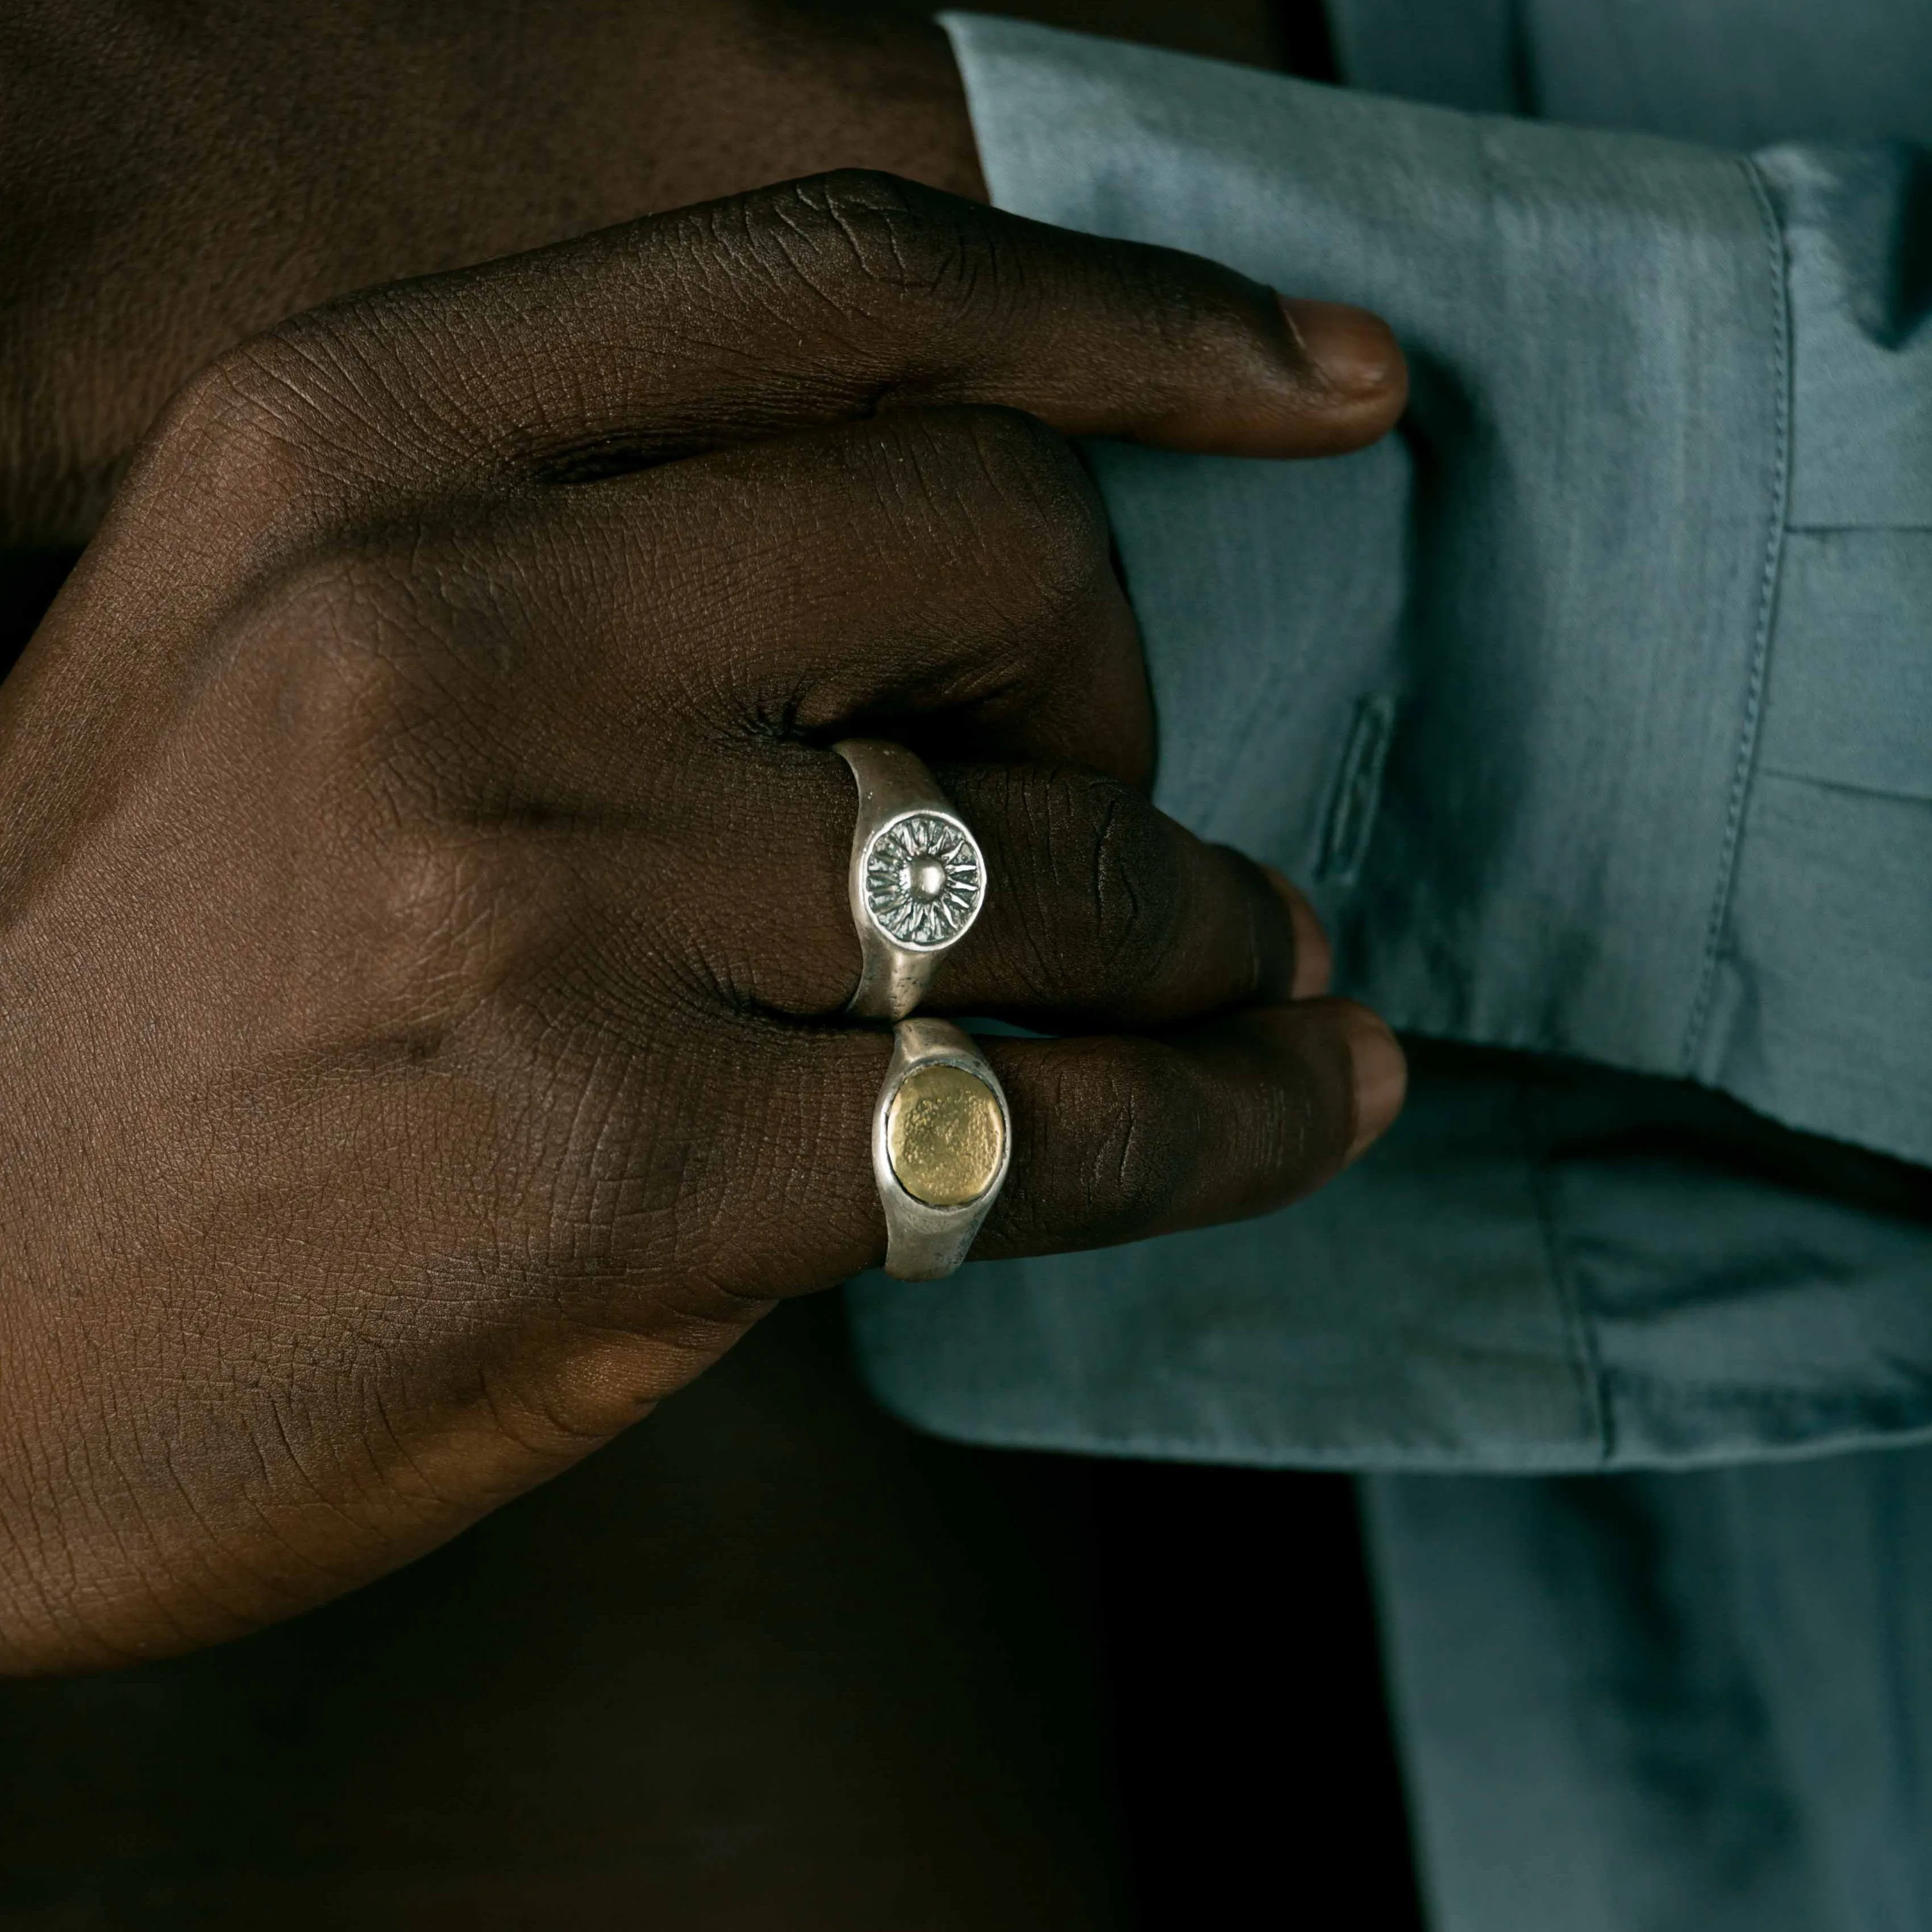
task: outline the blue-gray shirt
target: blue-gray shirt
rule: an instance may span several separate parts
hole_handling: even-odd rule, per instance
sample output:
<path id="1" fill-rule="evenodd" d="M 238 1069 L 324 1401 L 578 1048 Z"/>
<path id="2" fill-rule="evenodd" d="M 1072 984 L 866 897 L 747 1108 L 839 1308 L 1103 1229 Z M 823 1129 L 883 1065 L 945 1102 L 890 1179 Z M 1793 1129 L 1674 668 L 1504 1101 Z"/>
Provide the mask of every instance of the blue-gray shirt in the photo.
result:
<path id="1" fill-rule="evenodd" d="M 1078 1260 L 977 1268 L 944 1288 L 862 1288 L 856 1330 L 877 1388 L 910 1418 L 969 1439 L 1393 1471 L 1364 1482 L 1389 1662 L 1432 1920 L 1439 1932 L 1932 1932 L 1932 4 L 1908 0 L 1330 0 L 1349 78 L 1454 113 L 979 20 L 952 22 L 989 179 L 1002 202 L 1051 220 L 1202 250 L 1292 290 L 1373 303 L 1402 330 L 1418 372 L 1416 410 L 1401 442 L 1306 470 L 1096 450 L 1158 686 L 1169 808 L 1310 880 L 1343 940 L 1349 980 L 1413 1028 L 1467 1045 L 1419 1055 L 1408 1114 L 1372 1158 L 1317 1199 L 1269 1221 Z"/>
<path id="2" fill-rule="evenodd" d="M 1089 1256 L 977 1267 L 942 1289 L 865 1284 L 854 1298 L 861 1354 L 883 1399 L 914 1420 L 967 1439 L 1354 1468 L 1539 1470 L 1708 1463 L 1932 1434 L 1932 1230 L 1914 1216 L 1784 1181 L 1753 1120 L 1868 1150 L 1896 1159 L 1900 1189 L 1932 1153 L 1932 8 L 1893 1 L 1354 0 L 1337 17 L 1351 73 L 1372 84 L 1620 130 L 1448 110 L 969 15 L 950 18 L 989 183 L 1002 204 L 1069 226 L 1193 248 L 1294 292 L 1362 302 L 1391 318 L 1412 355 L 1416 402 L 1402 436 L 1340 462 L 1282 466 L 1097 446 L 1092 453 L 1146 638 L 1160 712 L 1163 805 L 1307 882 L 1340 941 L 1344 983 L 1415 1034 L 1522 1057 L 1424 1060 L 1406 1118 L 1374 1156 L 1315 1200 L 1264 1220 Z M 1895 136 L 1852 146 L 1757 145 L 1790 136 Z"/>

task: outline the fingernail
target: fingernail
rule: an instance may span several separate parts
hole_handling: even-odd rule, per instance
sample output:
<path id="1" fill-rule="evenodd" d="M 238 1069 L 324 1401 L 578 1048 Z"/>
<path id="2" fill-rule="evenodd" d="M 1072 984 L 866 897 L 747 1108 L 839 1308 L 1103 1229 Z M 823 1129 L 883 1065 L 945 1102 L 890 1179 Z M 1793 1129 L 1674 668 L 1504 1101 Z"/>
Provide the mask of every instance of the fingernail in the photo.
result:
<path id="1" fill-rule="evenodd" d="M 1277 296 L 1282 311 L 1306 358 L 1330 389 L 1340 397 L 1354 400 L 1380 396 L 1406 384 L 1406 364 L 1400 346 L 1387 322 L 1369 310 L 1350 305 Z"/>
<path id="2" fill-rule="evenodd" d="M 1264 864 L 1260 868 L 1289 910 L 1294 935 L 1294 971 L 1289 997 L 1296 1000 L 1318 997 L 1327 992 L 1333 975 L 1333 950 L 1328 936 L 1310 902 L 1296 886 L 1278 869 Z"/>
<path id="3" fill-rule="evenodd" d="M 1385 1022 L 1368 1009 L 1357 1006 L 1351 1008 L 1348 1033 L 1352 1064 L 1355 1132 L 1346 1160 L 1352 1163 L 1386 1131 L 1400 1112 L 1406 1092 L 1406 1068 L 1403 1051 Z"/>

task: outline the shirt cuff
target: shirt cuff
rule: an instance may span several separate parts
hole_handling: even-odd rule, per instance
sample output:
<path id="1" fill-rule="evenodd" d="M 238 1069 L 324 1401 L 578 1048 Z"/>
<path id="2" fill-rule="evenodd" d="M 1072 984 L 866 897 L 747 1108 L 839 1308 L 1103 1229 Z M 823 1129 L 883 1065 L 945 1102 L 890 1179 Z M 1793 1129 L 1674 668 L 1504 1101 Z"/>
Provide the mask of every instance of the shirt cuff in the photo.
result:
<path id="1" fill-rule="evenodd" d="M 1932 723 L 1900 722 L 1897 699 L 1922 680 L 1925 534 L 1906 527 L 1927 466 L 1909 437 L 1859 449 L 1858 423 L 1919 422 L 1932 381 L 1924 353 L 1864 359 L 1851 428 L 1824 378 L 1858 323 L 1854 272 L 1830 246 L 1844 225 L 1848 162 L 1750 159 L 1654 139 L 1473 116 L 980 16 L 948 15 L 988 181 L 1000 205 L 1060 225 L 1204 253 L 1295 294 L 1364 303 L 1390 318 L 1411 355 L 1416 400 L 1402 435 L 1356 457 L 1304 466 L 1186 457 L 1107 444 L 1092 452 L 1145 638 L 1162 724 L 1162 804 L 1204 835 L 1235 842 L 1303 878 L 1336 935 L 1345 984 L 1402 1025 L 1426 1034 L 1705 1080 L 1786 1122 L 1927 1162 L 1932 1149 Z M 1847 596 L 1876 608 L 1856 689 L 1837 675 Z M 1864 537 L 1810 542 L 1847 505 Z M 1867 228 L 1898 200 L 1867 182 Z"/>

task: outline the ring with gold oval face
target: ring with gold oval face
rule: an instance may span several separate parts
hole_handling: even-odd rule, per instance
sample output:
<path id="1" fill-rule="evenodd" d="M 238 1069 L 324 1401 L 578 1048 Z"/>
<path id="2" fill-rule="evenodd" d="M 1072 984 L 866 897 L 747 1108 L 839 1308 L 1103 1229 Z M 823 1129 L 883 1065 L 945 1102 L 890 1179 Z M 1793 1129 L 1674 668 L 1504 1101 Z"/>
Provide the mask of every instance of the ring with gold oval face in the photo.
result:
<path id="1" fill-rule="evenodd" d="M 970 928 L 984 903 L 987 882 L 984 861 L 976 839 L 917 754 L 887 740 L 843 740 L 832 748 L 852 771 L 858 792 L 858 808 L 850 861 L 849 896 L 861 952 L 860 976 L 846 1010 L 854 1018 L 898 1021 L 916 1010 L 946 952 Z"/>
<path id="2" fill-rule="evenodd" d="M 942 1280 L 960 1267 L 1004 1182 L 1010 1160 L 1011 1121 L 1006 1096 L 995 1073 L 969 1035 L 944 1020 L 909 1019 L 896 1025 L 894 1048 L 874 1114 L 872 1162 L 887 1228 L 886 1274 L 903 1280 Z"/>

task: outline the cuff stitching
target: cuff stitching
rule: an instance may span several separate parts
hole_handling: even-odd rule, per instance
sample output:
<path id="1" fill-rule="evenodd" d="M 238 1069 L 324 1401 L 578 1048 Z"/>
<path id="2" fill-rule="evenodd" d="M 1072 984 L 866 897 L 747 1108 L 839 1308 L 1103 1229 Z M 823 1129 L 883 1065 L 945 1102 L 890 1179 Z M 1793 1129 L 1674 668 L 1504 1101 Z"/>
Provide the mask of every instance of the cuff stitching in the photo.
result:
<path id="1" fill-rule="evenodd" d="M 1570 1353 L 1570 1366 L 1576 1381 L 1598 1468 L 1612 1466 L 1618 1452 L 1616 1414 L 1596 1335 L 1594 1318 L 1570 1252 L 1556 1196 L 1557 1183 L 1538 1098 L 1530 1081 L 1514 1078 L 1514 1104 L 1526 1176 L 1549 1281 L 1559 1308 Z"/>
<path id="2" fill-rule="evenodd" d="M 1682 1051 L 1685 1072 L 1698 1078 L 1731 900 L 1748 798 L 1753 774 L 1785 536 L 1790 471 L 1792 344 L 1787 262 L 1783 230 L 1767 184 L 1754 158 L 1743 156 L 1739 160 L 1763 220 L 1774 304 L 1772 380 L 1774 386 L 1774 442 L 1768 529 L 1737 754 L 1729 797 L 1716 890 L 1707 928 L 1705 949 Z"/>

